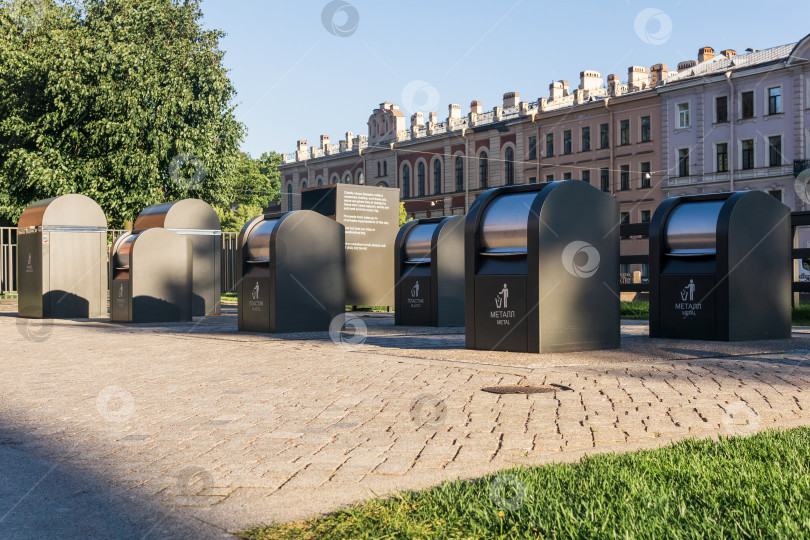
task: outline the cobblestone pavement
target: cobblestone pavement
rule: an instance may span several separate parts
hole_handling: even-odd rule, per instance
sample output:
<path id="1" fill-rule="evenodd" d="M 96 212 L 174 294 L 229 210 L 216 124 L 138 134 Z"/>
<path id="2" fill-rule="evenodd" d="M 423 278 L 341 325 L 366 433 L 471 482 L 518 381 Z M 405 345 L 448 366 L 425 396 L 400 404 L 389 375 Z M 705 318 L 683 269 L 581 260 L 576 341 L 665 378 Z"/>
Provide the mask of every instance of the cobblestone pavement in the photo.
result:
<path id="1" fill-rule="evenodd" d="M 273 336 L 237 333 L 233 307 L 224 316 L 201 319 L 192 324 L 118 325 L 102 321 L 55 321 L 43 324 L 20 320 L 8 306 L 0 316 L 0 451 L 0 469 L 21 470 L 26 460 L 39 459 L 31 474 L 0 475 L 0 537 L 38 535 L 24 526 L 48 496 L 61 498 L 64 509 L 89 490 L 97 497 L 109 494 L 105 507 L 130 518 L 133 537 L 188 536 L 189 526 L 201 537 L 211 537 L 257 524 L 304 518 L 392 490 L 425 488 L 447 479 L 474 477 L 509 466 L 574 460 L 588 453 L 656 447 L 681 438 L 750 433 L 775 426 L 788 427 L 810 423 L 810 336 L 799 330 L 791 341 L 727 344 L 647 339 L 645 324 L 625 322 L 621 350 L 557 355 L 527 355 L 464 350 L 461 330 L 395 329 L 389 315 L 365 315 L 369 335 L 363 344 L 335 344 L 326 333 Z M 502 395 L 484 392 L 481 388 L 517 384 L 558 385 L 555 391 L 528 395 Z M 66 478 L 45 491 L 57 473 Z M 86 518 L 77 510 L 68 514 L 78 522 Z"/>

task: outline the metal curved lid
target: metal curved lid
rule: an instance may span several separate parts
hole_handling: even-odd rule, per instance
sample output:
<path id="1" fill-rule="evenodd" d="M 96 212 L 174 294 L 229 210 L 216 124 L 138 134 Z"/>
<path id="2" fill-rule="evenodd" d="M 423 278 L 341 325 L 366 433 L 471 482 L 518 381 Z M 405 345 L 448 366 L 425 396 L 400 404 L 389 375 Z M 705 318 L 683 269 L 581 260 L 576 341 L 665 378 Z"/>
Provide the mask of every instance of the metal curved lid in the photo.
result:
<path id="1" fill-rule="evenodd" d="M 531 206 L 538 195 L 539 191 L 531 191 L 506 194 L 493 200 L 484 211 L 481 225 L 480 242 L 485 254 L 497 255 L 520 254 L 526 253 L 528 241 L 527 233 L 528 229 L 528 222 Z"/>
<path id="2" fill-rule="evenodd" d="M 81 228 L 106 229 L 107 221 L 104 212 L 98 204 L 87 196 L 79 194 L 70 194 L 35 202 L 25 209 L 18 220 L 18 227 L 22 228 L 33 227 L 58 227 Z"/>
<path id="3" fill-rule="evenodd" d="M 409 233 L 405 240 L 405 262 L 413 264 L 422 264 L 430 262 L 432 237 L 436 229 L 441 223 L 427 223 L 414 226 Z"/>
<path id="4" fill-rule="evenodd" d="M 266 263 L 270 261 L 270 238 L 273 232 L 279 225 L 281 219 L 270 219 L 262 222 L 256 226 L 250 231 L 250 235 L 247 240 L 245 248 L 246 262 L 254 264 Z"/>
<path id="5" fill-rule="evenodd" d="M 665 228 L 665 246 L 669 255 L 691 256 L 710 255 L 716 253 L 716 237 L 719 214 L 726 200 L 713 200 L 709 201 L 702 201 L 688 202 L 677 205 L 670 214 L 667 220 Z"/>
<path id="6" fill-rule="evenodd" d="M 131 234 L 124 238 L 117 247 L 113 262 L 114 268 L 117 270 L 125 270 L 129 269 L 131 260 L 131 253 L 134 241 L 136 240 L 140 233 L 136 234 Z"/>
<path id="7" fill-rule="evenodd" d="M 177 201 L 155 205 L 146 208 L 138 215 L 132 230 L 139 231 L 151 228 L 160 227 L 177 231 L 186 230 L 213 231 L 221 231 L 221 224 L 215 211 L 207 202 L 197 199 L 186 199 Z"/>

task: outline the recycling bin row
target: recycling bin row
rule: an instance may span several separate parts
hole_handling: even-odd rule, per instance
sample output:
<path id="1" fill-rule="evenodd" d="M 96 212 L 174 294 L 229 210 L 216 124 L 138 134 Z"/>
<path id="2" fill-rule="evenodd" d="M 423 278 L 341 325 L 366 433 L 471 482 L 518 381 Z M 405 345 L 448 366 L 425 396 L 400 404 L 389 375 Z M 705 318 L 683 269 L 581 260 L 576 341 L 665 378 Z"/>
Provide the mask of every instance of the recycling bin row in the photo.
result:
<path id="1" fill-rule="evenodd" d="M 401 227 L 393 244 L 395 324 L 414 326 L 465 326 L 466 348 L 537 353 L 615 348 L 620 342 L 619 245 L 619 204 L 613 197 L 581 181 L 564 181 L 494 188 L 478 196 L 466 216 L 414 220 Z M 791 250 L 789 208 L 764 193 L 754 191 L 670 198 L 657 207 L 650 226 L 650 337 L 719 340 L 775 339 L 790 337 Z M 262 332 L 323 331 L 344 311 L 349 287 L 358 280 L 347 275 L 349 247 L 372 245 L 348 239 L 349 227 L 325 211 L 301 210 L 260 216 L 246 223 L 239 236 L 238 330 Z M 192 316 L 219 313 L 219 222 L 210 206 L 200 201 L 188 200 L 149 207 L 140 214 L 132 230 L 116 239 L 110 251 L 110 314 L 113 321 L 150 322 L 189 320 Z M 105 217 L 95 203 L 77 194 L 32 204 L 20 218 L 20 317 L 92 317 L 104 314 L 106 289 Z"/>
<path id="2" fill-rule="evenodd" d="M 132 231 L 120 235 L 112 244 L 108 258 L 106 217 L 99 205 L 86 196 L 70 194 L 34 203 L 24 210 L 18 222 L 18 246 L 19 316 L 30 318 L 93 318 L 107 316 L 108 289 L 110 320 L 121 322 L 163 322 L 191 320 L 192 316 L 217 315 L 221 310 L 221 228 L 216 212 L 206 202 L 190 199 L 148 207 L 139 214 Z"/>

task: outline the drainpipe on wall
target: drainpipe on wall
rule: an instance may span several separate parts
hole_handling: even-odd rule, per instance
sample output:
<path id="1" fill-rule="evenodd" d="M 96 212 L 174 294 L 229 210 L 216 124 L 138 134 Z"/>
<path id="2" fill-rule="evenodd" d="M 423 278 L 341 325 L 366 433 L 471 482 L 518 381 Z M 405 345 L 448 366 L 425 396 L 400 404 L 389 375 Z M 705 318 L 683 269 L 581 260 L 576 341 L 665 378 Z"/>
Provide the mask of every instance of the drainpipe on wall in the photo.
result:
<path id="1" fill-rule="evenodd" d="M 362 159 L 362 169 L 363 179 L 364 185 L 367 185 L 366 168 L 366 162 L 365 155 L 362 150 L 363 149 L 359 149 L 358 152 L 359 155 Z"/>
<path id="2" fill-rule="evenodd" d="M 615 143 L 614 136 L 615 134 L 613 129 L 614 125 L 613 119 L 614 115 L 614 111 L 610 108 L 609 104 L 610 98 L 606 98 L 604 101 L 605 107 L 609 112 L 609 177 L 611 178 L 610 185 L 611 195 L 615 195 L 615 189 L 614 187 L 615 183 L 614 178 L 615 174 L 614 159 L 614 149 Z"/>
<path id="3" fill-rule="evenodd" d="M 469 161 L 468 157 L 469 153 L 469 139 L 467 136 L 465 128 L 462 128 L 462 136 L 465 140 L 465 155 L 464 160 L 465 164 L 464 171 L 465 195 L 465 216 L 468 212 L 469 208 Z"/>
<path id="4" fill-rule="evenodd" d="M 541 168 L 540 135 L 540 126 L 537 122 L 538 118 L 538 113 L 532 113 L 532 123 L 535 124 L 536 130 L 536 134 L 535 153 L 537 160 L 536 172 L 537 176 L 537 182 L 540 183 L 542 182 L 541 177 Z M 540 106 L 538 99 L 538 110 Z"/>
<path id="5" fill-rule="evenodd" d="M 727 70 L 725 74 L 730 91 L 729 98 L 729 104 L 728 111 L 730 123 L 730 137 L 728 151 L 729 169 L 730 191 L 735 192 L 734 176 L 735 166 L 736 164 L 734 150 L 736 147 L 736 142 L 734 132 L 736 116 L 736 111 L 734 98 L 735 96 L 734 86 L 731 78 L 732 74 L 732 70 Z"/>

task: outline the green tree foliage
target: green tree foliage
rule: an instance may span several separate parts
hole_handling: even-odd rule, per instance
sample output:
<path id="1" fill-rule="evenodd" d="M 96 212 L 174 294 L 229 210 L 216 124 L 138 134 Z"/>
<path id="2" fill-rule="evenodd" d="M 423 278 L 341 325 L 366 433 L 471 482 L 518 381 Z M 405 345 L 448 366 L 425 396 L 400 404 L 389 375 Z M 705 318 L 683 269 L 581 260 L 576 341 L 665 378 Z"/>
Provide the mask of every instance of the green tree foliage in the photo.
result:
<path id="1" fill-rule="evenodd" d="M 238 147 L 245 130 L 233 115 L 234 89 L 222 64 L 223 52 L 219 48 L 222 31 L 203 29 L 200 0 L 79 0 L 69 3 L 46 0 L 0 0 L 0 219 L 14 223 L 25 206 L 36 200 L 68 193 L 83 193 L 101 203 L 112 226 L 121 226 L 148 205 L 189 197 L 200 198 L 223 209 L 235 198 Z"/>
<path id="2" fill-rule="evenodd" d="M 399 207 L 399 226 L 401 227 L 410 220 L 407 213 L 403 202 L 400 202 Z"/>
<path id="3" fill-rule="evenodd" d="M 263 154 L 259 159 L 253 159 L 248 153 L 240 153 L 238 164 L 235 171 L 235 193 L 233 201 L 236 209 L 227 208 L 217 209 L 224 231 L 239 231 L 248 220 L 261 214 L 263 209 L 279 199 L 279 186 L 280 174 L 277 167 L 281 162 L 281 155 L 273 152 Z"/>

